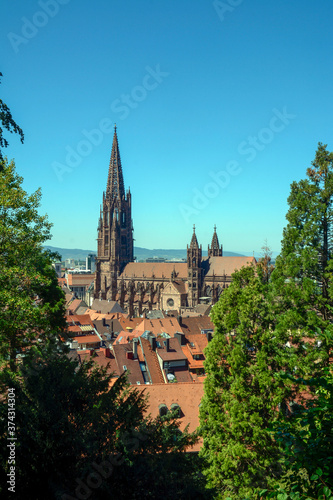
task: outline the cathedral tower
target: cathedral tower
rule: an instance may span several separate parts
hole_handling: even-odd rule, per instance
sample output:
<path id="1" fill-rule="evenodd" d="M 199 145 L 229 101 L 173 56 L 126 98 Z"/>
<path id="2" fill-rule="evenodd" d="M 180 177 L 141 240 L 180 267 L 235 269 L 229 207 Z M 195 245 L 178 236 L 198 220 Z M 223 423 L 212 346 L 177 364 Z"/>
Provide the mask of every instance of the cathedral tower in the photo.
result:
<path id="1" fill-rule="evenodd" d="M 98 226 L 98 236 L 97 240 L 98 244 L 96 264 L 95 293 L 95 298 L 116 300 L 117 288 L 117 279 L 126 264 L 133 261 L 133 231 L 131 213 L 131 195 L 130 190 L 125 194 L 123 175 L 119 150 L 117 134 L 115 126 L 106 190 L 103 194 L 103 199 Z"/>
<path id="2" fill-rule="evenodd" d="M 202 255 L 202 247 L 199 248 L 194 225 L 193 229 L 193 233 L 191 241 L 190 246 L 187 245 L 187 257 L 188 279 L 188 303 L 189 307 L 195 307 L 199 302 L 199 296 L 201 288 L 202 282 L 202 271 L 201 267 Z"/>
<path id="3" fill-rule="evenodd" d="M 210 248 L 208 244 L 208 257 L 222 256 L 223 254 L 223 249 L 222 244 L 220 248 L 219 246 L 219 242 L 216 231 L 216 224 L 214 227 L 214 231 Z"/>

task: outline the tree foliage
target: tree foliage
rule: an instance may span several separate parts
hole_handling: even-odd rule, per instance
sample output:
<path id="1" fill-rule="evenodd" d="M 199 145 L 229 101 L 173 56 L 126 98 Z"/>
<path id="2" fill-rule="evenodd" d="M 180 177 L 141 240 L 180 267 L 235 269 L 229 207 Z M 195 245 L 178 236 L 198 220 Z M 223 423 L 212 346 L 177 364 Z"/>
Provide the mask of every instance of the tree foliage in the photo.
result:
<path id="1" fill-rule="evenodd" d="M 207 461 L 206 475 L 210 486 L 214 486 L 219 490 L 221 498 L 255 498 L 260 490 L 273 484 L 283 471 L 280 461 L 281 451 L 270 430 L 271 423 L 277 420 L 281 411 L 285 412 L 289 402 L 295 398 L 295 387 L 290 383 L 282 382 L 281 373 L 287 369 L 290 373 L 299 361 L 299 346 L 287 347 L 289 336 L 288 332 L 276 331 L 276 320 L 273 307 L 274 299 L 271 295 L 267 278 L 270 270 L 263 261 L 261 266 L 244 268 L 234 274 L 232 283 L 213 310 L 212 319 L 216 326 L 214 336 L 206 350 L 206 371 L 205 394 L 200 410 L 201 431 L 204 438 L 202 455 Z"/>
<path id="2" fill-rule="evenodd" d="M 18 438 L 16 449 L 16 499 L 32 498 L 36 500 L 76 498 L 113 499 L 157 498 L 161 495 L 166 498 L 203 498 L 202 480 L 197 472 L 198 459 L 184 453 L 185 448 L 196 442 L 196 436 L 179 432 L 179 420 L 173 415 L 153 419 L 145 415 L 147 401 L 141 392 L 128 386 L 123 375 L 112 385 L 112 375 L 106 373 L 105 369 L 95 367 L 92 360 L 81 365 L 62 354 L 43 350 L 42 355 L 27 359 L 20 367 L 20 377 L 12 378 L 9 373 L 8 385 L 15 388 L 16 400 L 16 430 Z M 4 466 L 7 458 L 6 435 L 1 428 L 1 461 Z M 7 404 L 2 401 L 0 423 L 6 424 Z M 6 481 L 4 475 L 7 467 L 3 467 L 1 484 L 5 489 Z"/>
<path id="3" fill-rule="evenodd" d="M 212 317 L 216 327 L 214 337 L 206 351 L 206 372 L 205 395 L 200 411 L 201 430 L 204 440 L 202 455 L 206 461 L 205 473 L 209 484 L 218 488 L 220 498 L 256 498 L 268 494 L 276 495 L 279 500 L 308 492 L 314 494 L 321 488 L 322 498 L 327 498 L 329 488 L 322 478 L 332 474 L 331 461 L 323 465 L 326 456 L 330 457 L 329 449 L 332 432 L 332 421 L 328 411 L 331 393 L 321 394 L 319 388 L 327 385 L 329 360 L 332 347 L 332 235 L 333 153 L 328 152 L 325 145 L 319 144 L 312 166 L 307 172 L 307 179 L 292 184 L 287 216 L 288 224 L 283 233 L 282 250 L 272 271 L 268 253 L 255 268 L 245 268 L 233 275 L 233 282 L 213 308 Z"/>
<path id="4" fill-rule="evenodd" d="M 22 130 L 16 123 L 13 118 L 9 108 L 0 98 L 0 160 L 3 160 L 2 152 L 2 148 L 8 147 L 9 144 L 7 140 L 3 135 L 3 128 L 11 133 L 15 133 L 19 134 L 22 144 L 24 140 L 24 135 Z M 3 167 L 0 161 L 0 172 Z M 1 82 L 1 77 L 3 76 L 0 71 L 0 84 Z"/>
<path id="5" fill-rule="evenodd" d="M 44 251 L 42 245 L 50 236 L 51 225 L 45 216 L 38 215 L 41 195 L 40 189 L 29 196 L 22 187 L 22 178 L 16 174 L 14 162 L 8 163 L 6 159 L 0 161 L 2 168 L 0 172 L 0 324 L 0 361 L 5 364 L 9 362 L 11 371 L 16 371 L 17 365 L 16 358 L 19 353 L 26 354 L 29 347 L 50 342 L 57 342 L 60 335 L 65 335 L 64 302 L 63 293 L 59 287 L 51 259 L 54 255 Z"/>

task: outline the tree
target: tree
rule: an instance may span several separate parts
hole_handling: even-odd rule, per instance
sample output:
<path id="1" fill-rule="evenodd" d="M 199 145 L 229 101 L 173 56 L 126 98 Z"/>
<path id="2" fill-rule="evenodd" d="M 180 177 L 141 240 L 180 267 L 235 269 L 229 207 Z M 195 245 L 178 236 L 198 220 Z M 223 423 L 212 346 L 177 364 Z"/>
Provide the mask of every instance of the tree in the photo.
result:
<path id="1" fill-rule="evenodd" d="M 312 166 L 307 170 L 307 178 L 291 184 L 291 193 L 288 199 L 289 209 L 286 217 L 289 225 L 284 229 L 281 254 L 276 261 L 276 268 L 272 275 L 272 285 L 277 301 L 278 329 L 289 331 L 293 341 L 302 343 L 308 354 L 308 371 L 297 370 L 294 378 L 290 377 L 294 384 L 306 388 L 311 399 L 299 409 L 299 413 L 291 422 L 281 421 L 274 426 L 276 437 L 284 448 L 285 454 L 284 464 L 288 470 L 288 475 L 277 487 L 279 491 L 270 493 L 272 499 L 282 491 L 286 498 L 304 498 L 319 494 L 326 498 L 330 497 L 329 486 L 333 491 L 333 485 L 330 479 L 333 475 L 333 460 L 331 451 L 333 427 L 332 411 L 332 374 L 329 364 L 333 343 L 332 232 L 333 172 L 333 153 L 327 150 L 327 146 L 319 143 Z"/>
<path id="2" fill-rule="evenodd" d="M 46 216 L 39 215 L 38 211 L 41 195 L 40 189 L 30 196 L 22 189 L 22 178 L 16 174 L 14 162 L 9 163 L 5 159 L 0 161 L 2 168 L 0 172 L 0 328 L 0 360 L 3 365 L 8 365 L 13 372 L 17 370 L 17 353 L 27 354 L 29 348 L 48 343 L 57 343 L 60 336 L 65 336 L 64 299 L 64 294 L 58 286 L 57 279 L 51 261 L 53 254 L 44 251 L 42 245 L 50 236 L 51 225 L 48 221 Z"/>
<path id="3" fill-rule="evenodd" d="M 196 436 L 179 432 L 179 422 L 175 415 L 153 418 L 144 414 L 148 404 L 141 392 L 128 386 L 124 375 L 111 385 L 112 375 L 107 375 L 106 370 L 94 366 L 93 360 L 79 365 L 77 361 L 71 361 L 64 354 L 48 353 L 44 351 L 41 356 L 26 360 L 20 367 L 20 378 L 13 379 L 9 374 L 8 385 L 15 388 L 16 400 L 16 484 L 15 499 L 33 498 L 38 500 L 62 498 L 63 500 L 76 498 L 115 499 L 157 498 L 161 495 L 165 498 L 203 498 L 203 483 L 196 469 L 198 462 L 196 458 L 184 453 L 185 448 L 197 441 Z M 6 433 L 1 429 L 0 435 L 1 447 L 0 453 L 2 466 L 8 458 Z M 0 423 L 7 428 L 7 403 L 2 401 Z M 2 467 L 1 487 L 6 488 L 6 467 Z"/>
<path id="4" fill-rule="evenodd" d="M 206 361 L 207 383 L 200 417 L 204 442 L 203 456 L 207 461 L 206 473 L 209 483 L 217 486 L 222 498 L 254 498 L 265 495 L 283 500 L 320 493 L 325 498 L 331 495 L 329 478 L 332 474 L 332 461 L 330 447 L 332 432 L 331 402 L 332 376 L 328 366 L 333 343 L 332 312 L 332 236 L 333 154 L 327 151 L 326 146 L 319 144 L 312 166 L 307 172 L 308 178 L 292 185 L 287 216 L 288 224 L 284 230 L 281 253 L 273 270 L 267 252 L 256 268 L 244 269 L 233 275 L 233 282 L 213 310 L 212 317 L 216 327 L 216 333 L 207 350 Z"/>
<path id="5" fill-rule="evenodd" d="M 286 411 L 288 401 L 294 399 L 294 388 L 292 384 L 283 382 L 279 374 L 283 369 L 292 371 L 298 357 L 298 348 L 286 348 L 289 337 L 288 333 L 276 332 L 273 302 L 269 287 L 270 264 L 266 258 L 266 266 L 264 259 L 257 268 L 249 266 L 233 274 L 233 281 L 214 307 L 211 315 L 215 326 L 215 333 L 205 352 L 206 357 L 205 368 L 207 375 L 205 383 L 205 393 L 200 410 L 200 429 L 204 439 L 204 444 L 201 454 L 206 461 L 206 474 L 209 486 L 217 487 L 220 498 L 257 498 L 259 490 L 272 486 L 283 472 L 280 462 L 281 450 L 270 430 L 270 426 L 278 417 L 280 411 Z"/>
<path id="6" fill-rule="evenodd" d="M 24 135 L 22 129 L 17 125 L 12 116 L 10 110 L 6 104 L 0 99 L 0 120 L 3 127 L 11 133 L 18 133 L 21 139 L 22 144 L 24 140 Z M 8 141 L 4 138 L 3 134 L 3 130 L 0 125 L 0 160 L 3 160 L 2 152 L 1 149 L 9 145 Z M 0 71 L 0 85 L 1 83 L 1 77 L 3 76 Z M 3 168 L 0 162 L 0 172 L 2 168 Z"/>
<path id="7" fill-rule="evenodd" d="M 287 463 L 283 460 L 285 451 L 273 431 L 274 424 L 279 422 L 280 427 L 285 420 L 294 418 L 295 410 L 302 402 L 309 391 L 305 385 L 294 383 L 295 372 L 300 377 L 309 378 L 315 362 L 319 368 L 322 361 L 322 354 L 304 338 L 306 333 L 297 326 L 293 331 L 285 327 L 284 300 L 272 283 L 275 271 L 270 263 L 269 253 L 265 247 L 265 255 L 256 266 L 246 267 L 233 274 L 233 281 L 212 310 L 211 316 L 215 326 L 215 335 L 206 350 L 205 370 L 207 374 L 204 397 L 200 410 L 200 422 L 204 443 L 201 455 L 206 461 L 205 473 L 209 485 L 217 488 L 221 498 L 259 498 L 260 491 L 275 488 L 286 474 Z"/>
<path id="8" fill-rule="evenodd" d="M 332 287 L 332 233 L 333 169 L 333 153 L 328 152 L 325 145 L 319 143 L 312 166 L 307 171 L 307 179 L 291 183 L 291 193 L 288 199 L 289 209 L 286 216 L 288 224 L 283 233 L 281 253 L 276 261 L 276 269 L 273 275 L 273 279 L 277 292 L 284 300 L 283 304 L 285 320 L 292 329 L 304 327 L 321 335 L 332 319 L 333 292 Z M 295 307 L 297 311 L 297 318 L 293 316 Z"/>
<path id="9" fill-rule="evenodd" d="M 276 485 L 273 491 L 268 490 L 262 492 L 263 497 L 272 499 L 297 500 L 313 498 L 331 499 L 333 495 L 333 454 L 332 450 L 333 438 L 333 376 L 329 368 L 325 368 L 322 377 L 308 380 L 292 378 L 293 383 L 308 386 L 315 390 L 316 397 L 308 402 L 304 407 L 300 407 L 293 419 L 276 422 L 273 428 L 275 438 L 280 444 L 284 452 L 283 462 L 287 473 Z"/>

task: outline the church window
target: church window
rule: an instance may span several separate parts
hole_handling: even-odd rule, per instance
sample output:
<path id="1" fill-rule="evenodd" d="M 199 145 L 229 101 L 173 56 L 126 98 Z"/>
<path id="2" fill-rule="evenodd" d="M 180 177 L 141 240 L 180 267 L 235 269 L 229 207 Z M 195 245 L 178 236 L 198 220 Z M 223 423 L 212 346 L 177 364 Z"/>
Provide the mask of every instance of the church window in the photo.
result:
<path id="1" fill-rule="evenodd" d="M 108 235 L 105 235 L 104 241 L 105 245 L 108 245 Z"/>
<path id="2" fill-rule="evenodd" d="M 197 259 L 193 258 L 192 263 L 192 267 L 196 267 L 196 260 Z"/>
<path id="3" fill-rule="evenodd" d="M 196 283 L 194 282 L 192 286 L 194 287 L 192 288 L 196 288 Z"/>
<path id="4" fill-rule="evenodd" d="M 126 245 L 127 242 L 126 237 L 127 236 L 121 236 L 121 243 L 122 245 Z"/>
<path id="5" fill-rule="evenodd" d="M 196 276 L 196 272 L 193 272 L 193 278 L 197 277 Z"/>
<path id="6" fill-rule="evenodd" d="M 174 300 L 171 298 L 170 297 L 167 301 L 168 308 L 169 307 L 173 307 L 174 305 Z"/>

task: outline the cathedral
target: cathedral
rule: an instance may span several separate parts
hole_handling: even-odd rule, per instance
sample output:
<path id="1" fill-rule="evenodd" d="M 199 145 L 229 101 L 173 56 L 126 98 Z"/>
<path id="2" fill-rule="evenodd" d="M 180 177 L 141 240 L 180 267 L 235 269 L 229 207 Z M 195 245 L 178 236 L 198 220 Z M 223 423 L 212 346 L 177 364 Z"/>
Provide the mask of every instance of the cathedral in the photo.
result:
<path id="1" fill-rule="evenodd" d="M 231 274 L 242 266 L 257 262 L 254 257 L 224 257 L 222 247 L 219 242 L 215 226 L 210 247 L 208 244 L 208 256 L 202 257 L 202 246 L 198 244 L 194 226 L 190 243 L 187 247 L 187 262 L 146 262 L 142 263 L 134 262 L 133 249 L 133 227 L 131 209 L 131 194 L 129 190 L 125 193 L 123 175 L 116 128 L 115 127 L 106 188 L 103 197 L 98 226 L 96 269 L 94 292 L 95 298 L 116 301 L 132 318 L 152 310 L 175 310 L 181 312 L 194 310 L 201 303 L 214 304 L 222 292 L 231 282 Z"/>

